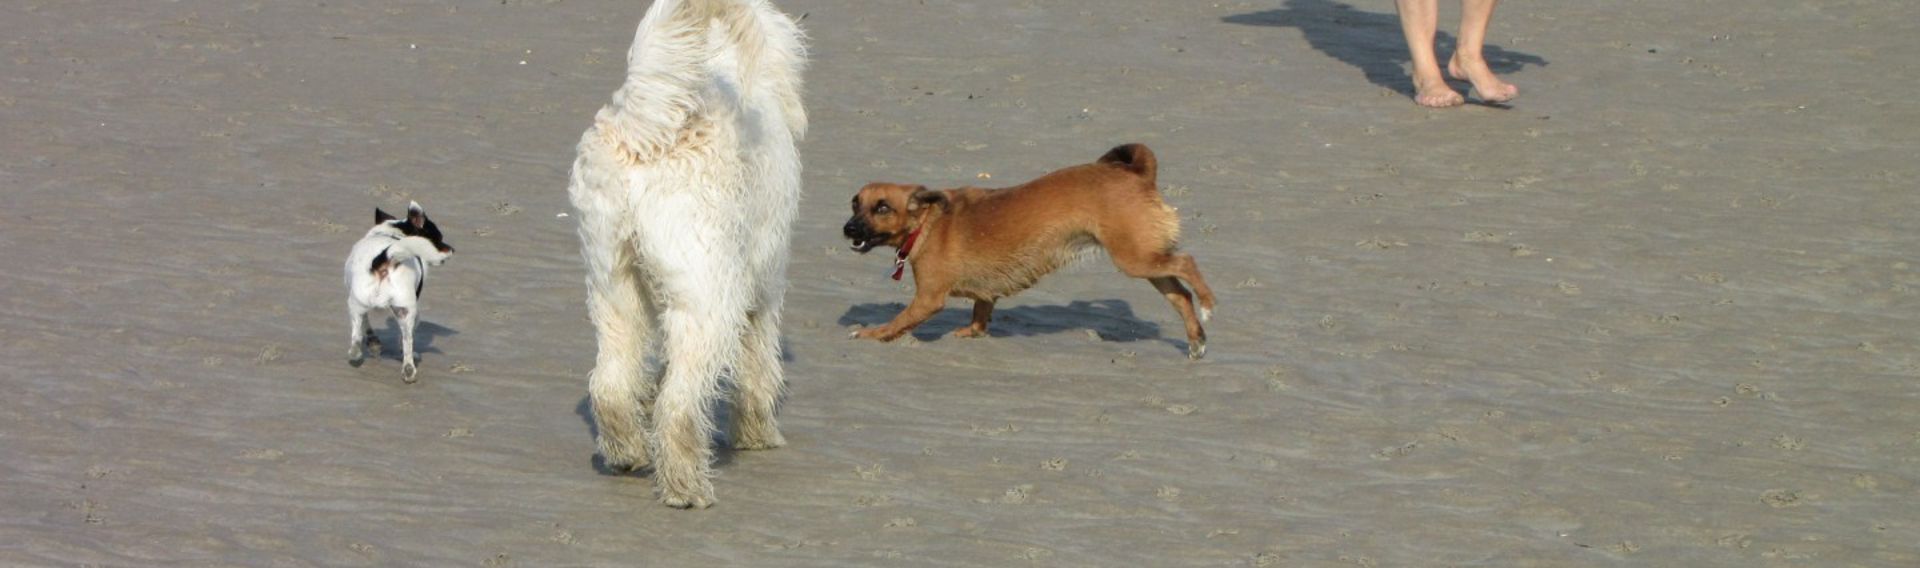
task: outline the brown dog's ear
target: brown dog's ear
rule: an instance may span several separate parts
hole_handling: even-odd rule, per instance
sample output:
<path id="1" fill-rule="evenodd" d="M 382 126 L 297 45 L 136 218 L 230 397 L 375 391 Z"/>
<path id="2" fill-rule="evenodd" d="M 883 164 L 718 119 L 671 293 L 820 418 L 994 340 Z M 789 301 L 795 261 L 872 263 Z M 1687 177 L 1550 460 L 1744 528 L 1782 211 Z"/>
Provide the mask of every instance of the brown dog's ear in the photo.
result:
<path id="1" fill-rule="evenodd" d="M 944 210 L 948 203 L 945 192 L 930 191 L 924 186 L 916 186 L 915 190 L 909 197 L 909 211 L 916 211 L 927 205 L 940 205 Z"/>

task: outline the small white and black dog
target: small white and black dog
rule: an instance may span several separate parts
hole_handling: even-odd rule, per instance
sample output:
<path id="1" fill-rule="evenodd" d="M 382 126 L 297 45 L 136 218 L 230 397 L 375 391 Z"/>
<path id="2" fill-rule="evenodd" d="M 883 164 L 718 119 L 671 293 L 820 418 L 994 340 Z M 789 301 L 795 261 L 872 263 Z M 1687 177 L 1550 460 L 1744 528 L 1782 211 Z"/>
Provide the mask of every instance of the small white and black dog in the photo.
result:
<path id="1" fill-rule="evenodd" d="M 429 266 L 444 263 L 455 250 L 443 240 L 442 233 L 417 202 L 411 202 L 405 219 L 397 218 L 376 207 L 375 224 L 352 249 L 345 265 L 351 333 L 348 353 L 349 363 L 357 367 L 365 360 L 364 346 L 379 347 L 379 340 L 370 332 L 367 314 L 372 309 L 389 309 L 398 321 L 403 349 L 402 376 L 407 383 L 415 382 L 417 371 L 414 355 L 413 333 L 419 318 L 419 299 L 423 290 Z"/>

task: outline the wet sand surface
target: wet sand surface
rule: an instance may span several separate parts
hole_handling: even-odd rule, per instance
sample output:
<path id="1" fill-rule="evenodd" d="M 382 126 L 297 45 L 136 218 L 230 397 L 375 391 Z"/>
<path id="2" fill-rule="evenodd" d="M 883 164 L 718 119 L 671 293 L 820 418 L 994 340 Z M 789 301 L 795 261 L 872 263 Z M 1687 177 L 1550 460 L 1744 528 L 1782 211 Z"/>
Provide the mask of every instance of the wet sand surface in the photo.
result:
<path id="1" fill-rule="evenodd" d="M 1920 192 L 1918 21 L 1905 1 L 1509 2 L 1495 19 L 1488 56 L 1523 92 L 1511 108 L 1416 109 L 1390 1 L 884 2 L 785 0 L 812 35 L 806 186 L 792 260 L 784 450 L 722 454 L 716 508 L 690 513 L 659 506 L 647 478 L 597 469 L 583 383 L 594 353 L 565 182 L 574 141 L 619 82 L 641 2 L 611 0 L 20 1 L 0 11 L 0 563 L 11 565 L 1284 566 L 1920 566 Z M 886 278 L 888 255 L 855 256 L 838 236 L 852 190 L 872 179 L 948 186 L 1013 184 L 1134 140 L 1152 146 L 1190 251 L 1221 296 L 1207 360 L 1188 363 L 1178 317 L 1153 290 L 1094 259 L 1002 304 L 991 339 L 943 338 L 967 319 L 960 301 L 905 343 L 850 342 L 847 328 L 888 320 L 911 292 Z M 420 199 L 459 251 L 426 289 L 420 384 L 401 384 L 395 350 L 359 369 L 348 366 L 340 262 L 379 206 L 393 210 Z"/>

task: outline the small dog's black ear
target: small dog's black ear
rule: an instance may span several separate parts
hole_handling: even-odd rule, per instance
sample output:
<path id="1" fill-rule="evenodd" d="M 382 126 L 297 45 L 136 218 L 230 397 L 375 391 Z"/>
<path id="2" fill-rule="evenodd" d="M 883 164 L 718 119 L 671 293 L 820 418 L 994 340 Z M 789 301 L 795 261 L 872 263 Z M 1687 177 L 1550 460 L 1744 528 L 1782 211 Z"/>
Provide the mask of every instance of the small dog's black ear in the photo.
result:
<path id="1" fill-rule="evenodd" d="M 424 228 L 428 221 L 423 209 L 417 202 L 410 202 L 408 212 L 408 221 L 416 228 Z"/>
<path id="2" fill-rule="evenodd" d="M 945 192 L 930 191 L 924 186 L 917 186 L 909 198 L 909 210 L 917 210 L 924 206 L 931 205 L 939 205 L 944 209 L 948 203 Z"/>
<path id="3" fill-rule="evenodd" d="M 376 224 L 381 224 L 396 219 L 393 215 L 387 213 L 381 209 L 376 207 L 375 216 L 375 220 Z"/>

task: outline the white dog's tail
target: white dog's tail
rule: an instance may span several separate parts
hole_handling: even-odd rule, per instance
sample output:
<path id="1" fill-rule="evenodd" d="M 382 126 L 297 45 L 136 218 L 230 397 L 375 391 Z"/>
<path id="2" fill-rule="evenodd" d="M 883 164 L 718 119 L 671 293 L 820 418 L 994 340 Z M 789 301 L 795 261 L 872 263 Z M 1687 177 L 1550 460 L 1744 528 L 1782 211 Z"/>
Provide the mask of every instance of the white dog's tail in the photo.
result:
<path id="1" fill-rule="evenodd" d="M 413 236 L 400 238 L 379 255 L 388 263 L 401 263 L 414 258 L 420 258 L 426 265 L 439 265 L 446 261 L 451 255 L 437 250 L 432 242 L 422 237 Z M 374 269 L 383 264 L 377 257 L 374 263 Z"/>
<path id="2" fill-rule="evenodd" d="M 804 62 L 804 49 L 797 23 L 761 5 L 762 0 L 656 0 L 641 20 L 628 55 L 628 70 L 625 83 L 614 95 L 614 119 L 619 125 L 618 137 L 637 150 L 670 148 L 691 115 L 700 110 L 703 85 L 710 81 L 710 66 L 719 50 L 730 46 L 738 56 L 740 89 L 751 90 L 761 87 L 752 82 L 781 82 L 786 87 L 775 92 L 798 92 L 800 67 Z M 805 130 L 805 117 L 796 100 L 786 114 L 796 136 Z"/>

